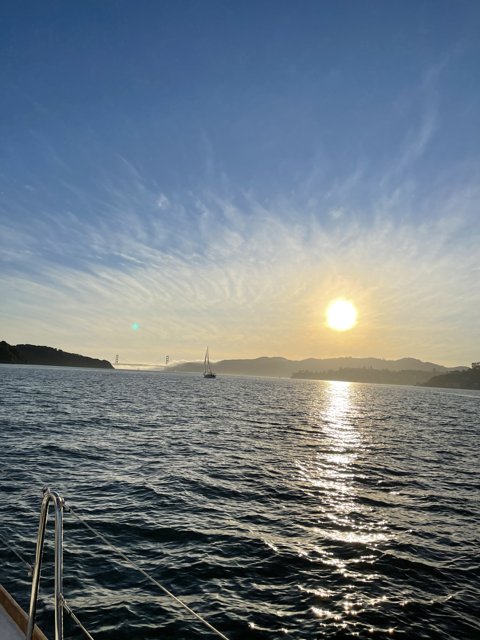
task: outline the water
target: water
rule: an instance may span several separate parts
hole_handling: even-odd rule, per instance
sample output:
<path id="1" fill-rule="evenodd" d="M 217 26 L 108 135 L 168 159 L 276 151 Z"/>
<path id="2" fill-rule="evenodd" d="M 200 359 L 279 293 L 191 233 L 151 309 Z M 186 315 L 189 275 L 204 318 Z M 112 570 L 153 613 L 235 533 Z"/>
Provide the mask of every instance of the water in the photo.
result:
<path id="1" fill-rule="evenodd" d="M 0 423 L 2 432 L 0 486 L 0 528 L 28 559 L 33 559 L 42 483 L 58 490 L 87 521 L 231 639 L 398 638 L 479 639 L 479 483 L 478 440 L 480 416 L 480 394 L 396 386 L 230 377 L 205 380 L 200 376 L 37 367 L 0 366 Z M 65 527 L 65 594 L 67 601 L 97 640 L 213 638 L 210 632 L 187 616 L 67 513 Z M 28 600 L 28 576 L 16 556 L 0 548 L 0 579 L 26 608 Z M 51 609 L 52 573 L 50 562 L 53 533 L 49 530 L 41 593 L 40 622 L 53 638 Z M 69 638 L 84 637 L 70 622 L 66 623 Z"/>

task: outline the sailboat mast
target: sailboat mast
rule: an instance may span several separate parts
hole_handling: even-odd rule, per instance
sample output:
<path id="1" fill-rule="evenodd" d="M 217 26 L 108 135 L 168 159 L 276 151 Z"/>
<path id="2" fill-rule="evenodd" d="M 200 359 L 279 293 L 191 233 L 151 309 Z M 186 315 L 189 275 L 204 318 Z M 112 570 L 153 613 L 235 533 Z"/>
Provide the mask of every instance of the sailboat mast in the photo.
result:
<path id="1" fill-rule="evenodd" d="M 207 347 L 204 360 L 204 377 L 209 378 L 216 378 L 216 376 L 212 370 L 209 359 L 209 350 L 208 345 Z"/>

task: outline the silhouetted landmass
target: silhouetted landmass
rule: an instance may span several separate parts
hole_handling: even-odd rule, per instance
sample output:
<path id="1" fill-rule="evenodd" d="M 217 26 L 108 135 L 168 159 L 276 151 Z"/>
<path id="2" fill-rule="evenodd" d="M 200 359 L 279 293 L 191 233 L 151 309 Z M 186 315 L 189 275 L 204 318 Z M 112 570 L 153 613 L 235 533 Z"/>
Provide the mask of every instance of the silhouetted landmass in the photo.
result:
<path id="1" fill-rule="evenodd" d="M 378 358 L 361 358 L 345 357 L 324 359 L 312 358 L 301 360 L 291 360 L 281 357 L 262 357 L 254 359 L 223 360 L 213 363 L 214 371 L 219 374 L 247 375 L 277 377 L 290 377 L 295 373 L 300 371 L 309 373 L 333 371 L 337 372 L 341 369 L 369 369 L 393 371 L 402 371 L 407 370 L 424 371 L 429 374 L 423 381 L 437 373 L 445 373 L 452 370 L 444 366 L 411 358 L 404 358 L 397 360 L 386 360 Z M 199 373 L 203 371 L 203 362 L 190 362 L 168 367 L 166 371 L 187 372 L 195 372 Z"/>
<path id="2" fill-rule="evenodd" d="M 344 369 L 316 372 L 300 371 L 292 374 L 291 378 L 338 381 L 361 382 L 390 384 L 407 385 L 416 385 L 427 382 L 432 376 L 432 373 L 437 370 L 424 371 L 422 370 L 405 370 L 395 371 L 384 369 L 356 368 Z"/>
<path id="3" fill-rule="evenodd" d="M 6 341 L 0 341 L 0 363 L 21 364 L 25 364 L 25 360 L 14 346 L 9 345 Z"/>
<path id="4" fill-rule="evenodd" d="M 40 365 L 59 366 L 80 367 L 112 369 L 115 368 L 106 360 L 102 360 L 76 354 L 66 352 L 52 347 L 23 344 L 12 346 L 4 341 L 0 341 L 0 362 L 11 364 L 31 364 Z"/>
<path id="5" fill-rule="evenodd" d="M 480 390 L 480 367 L 476 367 L 467 370 L 450 372 L 445 374 L 432 377 L 431 379 L 425 382 L 422 386 L 445 388 L 464 389 Z"/>
<path id="6" fill-rule="evenodd" d="M 290 377 L 292 368 L 292 362 L 282 357 L 261 357 L 254 359 L 246 359 L 224 360 L 212 363 L 215 373 L 223 374 L 244 375 L 251 375 L 275 377 Z M 203 362 L 190 362 L 168 367 L 169 371 L 184 372 L 203 372 L 204 365 Z"/>

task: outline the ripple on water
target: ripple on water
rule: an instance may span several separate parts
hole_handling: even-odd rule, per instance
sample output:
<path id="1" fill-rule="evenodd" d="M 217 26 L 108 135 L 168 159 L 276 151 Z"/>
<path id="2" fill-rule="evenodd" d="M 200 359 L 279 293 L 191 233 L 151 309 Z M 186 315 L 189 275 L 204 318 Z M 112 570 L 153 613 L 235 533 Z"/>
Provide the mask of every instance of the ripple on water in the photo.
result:
<path id="1" fill-rule="evenodd" d="M 477 442 L 480 411 L 480 395 L 375 385 L 224 377 L 207 386 L 202 377 L 144 373 L 1 366 L 0 424 L 3 430 L 0 481 L 0 528 L 29 559 L 33 553 L 41 485 L 47 484 L 63 493 L 79 514 L 187 603 L 233 639 L 266 638 L 442 638 L 452 640 L 480 638 L 477 602 L 479 597 L 478 528 L 479 515 Z M 65 527 L 65 593 L 68 601 L 97 639 L 209 637 L 196 620 L 192 620 L 67 513 Z M 25 606 L 29 579 L 12 553 L 0 547 L 0 579 Z M 52 590 L 51 542 L 45 552 L 40 619 L 49 633 L 53 627 L 44 600 Z"/>

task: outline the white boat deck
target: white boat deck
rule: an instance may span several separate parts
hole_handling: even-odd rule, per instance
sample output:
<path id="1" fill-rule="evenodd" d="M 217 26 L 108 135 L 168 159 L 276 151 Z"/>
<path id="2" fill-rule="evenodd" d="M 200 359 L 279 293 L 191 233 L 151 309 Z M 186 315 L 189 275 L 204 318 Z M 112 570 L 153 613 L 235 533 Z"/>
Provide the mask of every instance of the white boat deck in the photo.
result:
<path id="1" fill-rule="evenodd" d="M 16 624 L 10 617 L 6 611 L 3 606 L 0 605 L 0 640 L 25 640 L 25 635 Z"/>
<path id="2" fill-rule="evenodd" d="M 5 589 L 0 584 L 0 640 L 24 640 L 27 626 L 28 618 L 26 614 Z M 33 640 L 47 640 L 46 637 L 36 625 L 33 634 Z"/>

